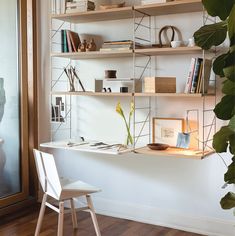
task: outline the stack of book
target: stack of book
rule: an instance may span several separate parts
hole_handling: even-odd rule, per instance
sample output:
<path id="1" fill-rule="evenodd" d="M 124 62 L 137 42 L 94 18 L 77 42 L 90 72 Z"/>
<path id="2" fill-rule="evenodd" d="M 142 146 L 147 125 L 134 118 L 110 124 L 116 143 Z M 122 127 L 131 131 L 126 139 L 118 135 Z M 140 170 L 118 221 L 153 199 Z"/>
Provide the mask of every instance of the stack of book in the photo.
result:
<path id="1" fill-rule="evenodd" d="M 67 0 L 51 0 L 51 10 L 52 14 L 63 14 L 65 13 L 66 3 Z"/>
<path id="2" fill-rule="evenodd" d="M 75 1 L 67 2 L 66 7 L 66 13 L 70 13 L 81 12 L 91 11 L 95 10 L 95 3 L 91 1 L 85 0 L 73 0 Z"/>
<path id="3" fill-rule="evenodd" d="M 156 4 L 169 2 L 174 0 L 142 0 L 141 3 L 141 5 Z"/>
<path id="4" fill-rule="evenodd" d="M 211 71 L 212 61 L 207 59 L 203 60 L 202 58 L 192 58 L 191 61 L 187 82 L 185 88 L 185 93 L 207 93 L 208 91 L 209 84 Z"/>
<path id="5" fill-rule="evenodd" d="M 128 50 L 132 50 L 134 48 L 134 44 L 132 40 L 123 40 L 119 41 L 108 41 L 104 42 L 101 48 L 100 47 L 100 51 L 115 51 Z M 142 45 L 138 43 L 135 43 L 135 48 L 142 48 Z"/>
<path id="6" fill-rule="evenodd" d="M 78 48 L 81 42 L 78 34 L 75 32 L 68 30 L 63 30 L 62 28 L 61 33 L 61 51 L 64 52 L 77 52 L 78 50 Z"/>

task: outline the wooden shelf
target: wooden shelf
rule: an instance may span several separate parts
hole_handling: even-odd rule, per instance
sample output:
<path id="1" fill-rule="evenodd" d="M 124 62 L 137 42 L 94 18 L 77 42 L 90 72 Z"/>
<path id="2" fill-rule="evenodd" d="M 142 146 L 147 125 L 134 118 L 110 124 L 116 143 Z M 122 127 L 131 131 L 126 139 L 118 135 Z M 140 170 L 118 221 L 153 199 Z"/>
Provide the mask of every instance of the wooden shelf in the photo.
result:
<path id="1" fill-rule="evenodd" d="M 173 14 L 185 13 L 198 12 L 203 11 L 203 6 L 201 2 L 201 0 L 175 0 L 175 1 L 159 4 L 152 4 L 148 5 L 134 6 L 135 11 L 136 10 L 152 16 L 155 16 Z"/>
<path id="2" fill-rule="evenodd" d="M 169 48 L 170 47 L 164 48 L 154 48 L 140 49 L 136 49 L 135 52 L 137 54 L 144 54 L 142 55 L 137 55 L 139 56 L 143 56 L 147 55 L 149 56 L 166 55 L 171 55 L 188 54 L 201 53 L 202 51 L 203 50 L 199 47 L 195 46 L 196 47 L 187 47 Z"/>
<path id="3" fill-rule="evenodd" d="M 178 148 L 171 147 L 166 150 L 160 151 L 152 150 L 147 147 L 142 147 L 144 148 L 139 148 L 135 150 L 136 153 L 141 154 L 157 156 L 165 157 L 163 156 L 179 158 L 196 159 L 201 160 L 210 155 L 214 153 L 215 152 L 210 151 L 206 151 L 203 156 L 203 151 L 197 150 L 190 150 Z"/>
<path id="4" fill-rule="evenodd" d="M 63 53 L 52 53 L 51 55 L 52 57 L 67 58 L 74 60 L 85 59 L 90 59 L 109 58 L 130 57 L 132 57 L 134 53 L 132 50 L 126 50 L 124 51 L 113 51 L 103 52 L 99 51 L 89 52 L 83 52 Z M 169 48 L 155 48 L 141 49 L 137 49 L 135 50 L 136 56 L 147 56 L 168 55 L 173 55 L 188 54 L 201 53 L 202 49 L 200 47 L 194 46 L 196 47 L 189 47 Z"/>
<path id="5" fill-rule="evenodd" d="M 102 96 L 107 97 L 105 96 L 112 97 L 119 97 L 117 96 L 124 97 L 129 97 L 133 96 L 133 93 L 122 93 L 106 92 L 76 92 L 78 91 L 74 92 L 65 92 L 61 91 L 63 92 L 53 92 L 50 94 L 55 95 L 65 95 L 82 96 Z"/>
<path id="6" fill-rule="evenodd" d="M 96 22 L 101 21 L 116 20 L 132 18 L 133 16 L 133 7 L 131 6 L 129 7 L 117 8 L 113 9 L 103 10 L 90 11 L 86 12 L 70 13 L 66 14 L 55 14 L 51 15 L 51 18 L 69 22 L 74 23 L 81 23 Z"/>
<path id="7" fill-rule="evenodd" d="M 175 14 L 193 12 L 198 12 L 203 10 L 201 0 L 178 0 L 161 4 L 142 5 L 138 6 L 132 6 L 112 9 L 83 12 L 72 13 L 62 14 L 52 14 L 51 17 L 52 19 L 56 19 L 73 23 L 82 23 L 95 22 L 112 20 L 129 19 L 133 17 L 133 9 L 137 10 L 136 17 L 142 16 L 142 14 L 137 11 L 142 12 L 149 15 L 155 16 L 162 15 Z"/>
<path id="8" fill-rule="evenodd" d="M 57 92 L 53 92 L 50 94 L 55 95 L 63 95 L 82 96 L 108 96 L 119 97 L 117 96 L 124 97 L 128 97 L 132 96 L 141 97 L 179 97 L 196 98 L 200 98 L 204 96 L 214 96 L 214 94 L 204 94 L 206 95 L 200 94 L 194 94 L 176 93 L 120 93 L 110 92 L 112 93 L 106 92 L 79 92 L 81 91 L 71 92 L 59 91 Z"/>
<path id="9" fill-rule="evenodd" d="M 124 51 L 106 52 L 95 51 L 91 52 L 82 52 L 64 53 L 52 53 L 51 56 L 53 57 L 68 58 L 73 60 L 84 59 L 92 59 L 107 58 L 111 58 L 126 57 L 130 57 L 133 55 L 133 51 L 131 50 L 122 50 Z"/>
<path id="10" fill-rule="evenodd" d="M 199 98 L 203 97 L 203 94 L 196 93 L 194 94 L 178 93 L 135 93 L 135 96 L 138 97 L 180 97 L 195 98 Z M 205 96 L 207 96 L 206 94 Z M 211 94 L 210 96 L 212 96 Z"/>

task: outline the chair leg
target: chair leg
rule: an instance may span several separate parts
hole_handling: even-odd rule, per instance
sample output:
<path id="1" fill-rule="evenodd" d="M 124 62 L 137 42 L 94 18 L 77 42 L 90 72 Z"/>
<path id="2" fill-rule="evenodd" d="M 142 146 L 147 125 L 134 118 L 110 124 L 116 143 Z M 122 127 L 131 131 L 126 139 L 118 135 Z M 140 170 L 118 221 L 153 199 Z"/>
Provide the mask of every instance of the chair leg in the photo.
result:
<path id="1" fill-rule="evenodd" d="M 44 194 L 43 197 L 42 201 L 39 215 L 37 224 L 35 234 L 35 236 L 39 236 L 39 235 L 41 228 L 44 215 L 46 206 L 47 194 Z"/>
<path id="2" fill-rule="evenodd" d="M 90 195 L 86 195 L 86 196 L 88 207 L 90 210 L 91 217 L 94 225 L 95 231 L 97 236 L 101 236 L 100 230 L 98 224 L 95 212 L 91 198 L 91 196 Z"/>
<path id="3" fill-rule="evenodd" d="M 58 225 L 58 229 L 57 236 L 63 236 L 63 231 L 64 215 L 64 202 L 60 202 L 59 205 L 59 214 Z"/>
<path id="4" fill-rule="evenodd" d="M 78 228 L 77 219 L 76 213 L 74 205 L 74 200 L 72 199 L 70 199 L 71 209 L 72 218 L 73 228 Z"/>

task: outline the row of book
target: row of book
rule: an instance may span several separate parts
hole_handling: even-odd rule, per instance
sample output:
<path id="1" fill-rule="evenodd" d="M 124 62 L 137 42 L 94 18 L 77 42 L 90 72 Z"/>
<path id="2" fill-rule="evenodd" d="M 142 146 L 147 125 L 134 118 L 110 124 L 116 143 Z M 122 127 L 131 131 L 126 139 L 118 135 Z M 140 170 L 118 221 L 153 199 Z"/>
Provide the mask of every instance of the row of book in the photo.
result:
<path id="1" fill-rule="evenodd" d="M 211 71 L 212 61 L 208 59 L 203 60 L 202 58 L 193 58 L 192 57 L 187 80 L 184 93 L 207 93 L 208 91 L 209 84 Z"/>
<path id="2" fill-rule="evenodd" d="M 100 47 L 100 51 L 117 51 L 126 50 L 130 50 L 134 49 L 134 44 L 132 40 L 123 40 L 119 41 L 108 41 L 104 42 L 101 48 Z M 142 45 L 136 42 L 135 44 L 135 48 L 142 48 Z"/>
<path id="3" fill-rule="evenodd" d="M 74 32 L 70 30 L 63 30 L 62 28 L 61 33 L 61 51 L 64 52 L 78 52 L 78 48 L 81 42 L 79 37 L 78 33 Z"/>
<path id="4" fill-rule="evenodd" d="M 66 13 L 71 13 L 80 12 L 91 11 L 95 10 L 95 3 L 91 1 L 85 0 L 73 0 L 75 1 L 67 2 L 66 7 Z"/>
<path id="5" fill-rule="evenodd" d="M 80 12 L 91 11 L 95 10 L 95 4 L 93 1 L 85 0 L 51 0 L 51 10 L 53 14 L 58 14 L 73 13 Z"/>

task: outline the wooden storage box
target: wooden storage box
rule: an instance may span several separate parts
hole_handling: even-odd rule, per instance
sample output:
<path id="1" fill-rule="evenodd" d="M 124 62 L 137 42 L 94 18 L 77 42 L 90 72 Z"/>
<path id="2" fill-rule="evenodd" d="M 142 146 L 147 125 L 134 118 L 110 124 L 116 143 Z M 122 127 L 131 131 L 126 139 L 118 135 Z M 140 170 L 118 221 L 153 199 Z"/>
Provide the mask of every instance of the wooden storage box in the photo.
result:
<path id="1" fill-rule="evenodd" d="M 144 92 L 147 93 L 176 93 L 176 78 L 174 77 L 145 77 L 144 80 Z"/>

